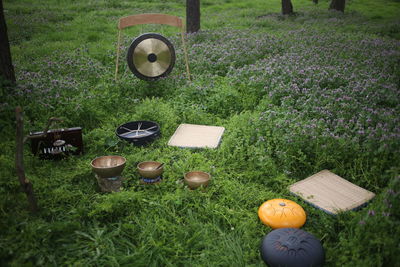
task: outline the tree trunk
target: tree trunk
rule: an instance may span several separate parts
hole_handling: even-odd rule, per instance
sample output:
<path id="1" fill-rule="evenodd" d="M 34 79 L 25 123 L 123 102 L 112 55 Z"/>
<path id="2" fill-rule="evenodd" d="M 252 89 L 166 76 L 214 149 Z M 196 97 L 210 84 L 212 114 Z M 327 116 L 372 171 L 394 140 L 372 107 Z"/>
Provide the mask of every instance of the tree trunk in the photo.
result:
<path id="1" fill-rule="evenodd" d="M 329 9 L 331 9 L 339 11 L 344 12 L 345 6 L 345 0 L 332 0 L 330 4 Z"/>
<path id="2" fill-rule="evenodd" d="M 16 109 L 16 166 L 17 174 L 22 190 L 26 193 L 28 200 L 29 205 L 31 213 L 36 213 L 38 210 L 37 202 L 34 193 L 32 183 L 26 178 L 25 173 L 23 161 L 23 146 L 24 142 L 23 127 L 23 123 L 22 110 L 19 106 Z"/>
<path id="3" fill-rule="evenodd" d="M 10 49 L 5 20 L 2 0 L 0 0 L 0 76 L 2 76 L 7 80 L 12 81 L 10 82 L 15 83 L 16 79 L 15 78 L 14 69 L 12 63 Z"/>
<path id="4" fill-rule="evenodd" d="M 291 2 L 291 0 L 282 0 L 282 14 L 284 15 L 288 15 L 293 14 L 293 6 Z"/>
<path id="5" fill-rule="evenodd" d="M 314 5 L 315 4 L 318 4 L 318 0 L 313 0 Z"/>
<path id="6" fill-rule="evenodd" d="M 186 21 L 187 33 L 191 33 L 196 32 L 200 30 L 200 0 L 186 0 Z"/>

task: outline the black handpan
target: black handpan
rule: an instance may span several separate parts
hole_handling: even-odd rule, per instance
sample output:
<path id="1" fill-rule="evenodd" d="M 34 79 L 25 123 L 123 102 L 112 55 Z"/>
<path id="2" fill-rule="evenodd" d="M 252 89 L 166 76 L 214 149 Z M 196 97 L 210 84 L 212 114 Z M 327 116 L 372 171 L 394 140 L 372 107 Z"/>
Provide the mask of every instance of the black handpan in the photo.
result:
<path id="1" fill-rule="evenodd" d="M 260 250 L 262 259 L 271 267 L 285 266 L 288 267 L 307 267 L 311 266 L 315 267 L 322 266 L 324 262 L 325 256 L 323 248 L 319 240 L 311 234 L 300 229 L 294 228 L 281 228 L 272 231 L 267 235 L 263 239 Z"/>

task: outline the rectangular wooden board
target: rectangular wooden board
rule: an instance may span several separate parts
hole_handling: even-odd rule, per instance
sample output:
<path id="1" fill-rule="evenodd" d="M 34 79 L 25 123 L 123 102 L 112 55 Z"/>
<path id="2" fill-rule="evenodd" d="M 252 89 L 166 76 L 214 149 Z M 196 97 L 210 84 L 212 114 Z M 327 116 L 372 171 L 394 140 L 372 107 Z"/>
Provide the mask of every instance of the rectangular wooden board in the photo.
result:
<path id="1" fill-rule="evenodd" d="M 224 127 L 189 124 L 181 124 L 170 139 L 167 145 L 189 148 L 216 148 L 219 144 L 225 129 Z"/>
<path id="2" fill-rule="evenodd" d="M 307 202 L 314 206 L 323 210 L 331 214 L 336 214 L 340 212 L 357 209 L 365 204 L 375 196 L 375 194 L 354 184 L 327 170 L 324 170 L 294 184 L 289 187 L 290 192 L 302 198 Z"/>

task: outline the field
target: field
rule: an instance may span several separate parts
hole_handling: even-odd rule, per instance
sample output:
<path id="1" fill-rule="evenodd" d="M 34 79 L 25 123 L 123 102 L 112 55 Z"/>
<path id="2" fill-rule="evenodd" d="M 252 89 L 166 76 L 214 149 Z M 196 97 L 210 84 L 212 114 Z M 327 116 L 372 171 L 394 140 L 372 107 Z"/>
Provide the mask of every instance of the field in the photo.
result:
<path id="1" fill-rule="evenodd" d="M 400 2 L 396 0 L 349 0 L 344 14 L 328 10 L 329 0 L 320 0 L 317 6 L 306 0 L 293 0 L 294 16 L 280 16 L 280 0 L 202 0 L 201 32 L 187 36 L 192 82 L 187 81 L 180 37 L 176 29 L 166 26 L 145 25 L 124 30 L 119 80 L 114 82 L 118 18 L 137 13 L 165 13 L 185 17 L 185 1 L 49 0 L 3 0 L 17 82 L 15 88 L 0 82 L 0 266 L 265 266 L 259 254 L 260 240 L 272 230 L 260 222 L 257 215 L 258 206 L 270 198 L 286 198 L 298 202 L 307 212 L 307 221 L 303 228 L 321 240 L 326 254 L 326 266 L 400 266 L 400 77 Z M 25 194 L 21 192 L 15 169 L 15 108 L 18 104 L 24 109 L 25 133 L 42 130 L 51 116 L 63 118 L 59 127 L 83 127 L 85 154 L 59 161 L 44 161 L 32 156 L 26 143 L 24 157 L 26 174 L 32 183 L 41 210 L 37 215 L 30 215 Z M 333 216 L 311 206 L 289 193 L 288 186 L 323 169 L 328 169 L 354 183 L 375 193 L 376 197 L 363 209 Z M 177 52 L 176 66 L 169 77 L 154 82 L 145 82 L 133 76 L 126 64 L 125 53 L 133 38 L 144 32 L 159 32 L 171 40 Z M 184 149 L 167 146 L 168 140 L 180 123 L 215 125 L 227 128 L 218 149 Z M 90 160 L 103 155 L 121 155 L 127 159 L 123 191 L 116 193 L 101 193 L 90 167 Z M 114 129 L 121 124 L 132 120 L 152 120 L 160 123 L 162 137 L 147 147 L 136 147 L 117 139 Z M 146 160 L 165 162 L 164 182 L 154 186 L 141 186 L 135 164 Z M 208 171 L 213 177 L 212 185 L 204 190 L 189 190 L 182 182 L 183 174 L 194 169 Z"/>

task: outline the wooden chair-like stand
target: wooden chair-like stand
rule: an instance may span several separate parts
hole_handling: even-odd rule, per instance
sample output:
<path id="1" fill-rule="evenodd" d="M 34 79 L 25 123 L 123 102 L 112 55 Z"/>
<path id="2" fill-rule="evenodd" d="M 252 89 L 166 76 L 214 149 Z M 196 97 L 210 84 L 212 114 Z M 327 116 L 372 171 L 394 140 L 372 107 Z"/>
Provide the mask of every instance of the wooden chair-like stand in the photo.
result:
<path id="1" fill-rule="evenodd" d="M 122 30 L 125 28 L 137 25 L 144 24 L 161 24 L 173 26 L 181 29 L 181 37 L 185 60 L 187 76 L 189 81 L 191 80 L 190 75 L 187 50 L 185 45 L 184 30 L 184 26 L 181 18 L 175 16 L 164 14 L 140 14 L 138 15 L 133 15 L 125 17 L 119 19 L 118 26 L 118 31 L 117 52 L 116 63 L 115 76 L 115 80 L 117 80 L 119 62 L 120 46 Z"/>

